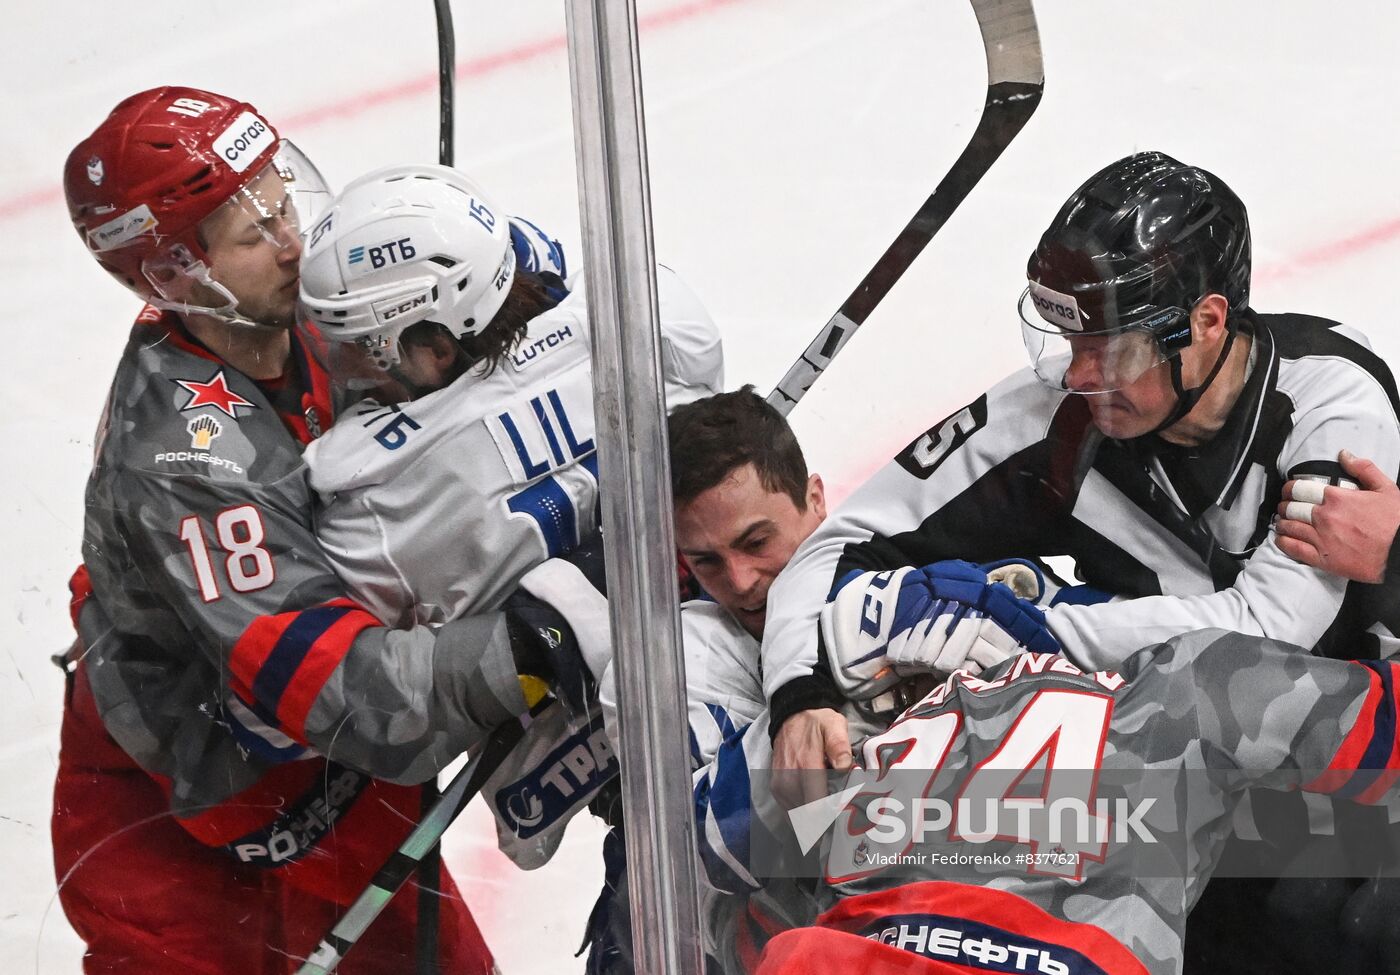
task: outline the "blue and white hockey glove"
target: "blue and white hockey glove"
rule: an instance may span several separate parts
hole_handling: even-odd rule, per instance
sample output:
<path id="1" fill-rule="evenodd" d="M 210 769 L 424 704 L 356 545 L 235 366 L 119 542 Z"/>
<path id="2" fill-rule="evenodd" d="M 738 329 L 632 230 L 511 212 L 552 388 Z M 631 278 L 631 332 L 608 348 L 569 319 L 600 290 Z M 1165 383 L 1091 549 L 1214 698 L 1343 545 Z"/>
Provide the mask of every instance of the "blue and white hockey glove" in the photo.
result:
<path id="1" fill-rule="evenodd" d="M 552 238 L 534 223 L 522 217 L 512 215 L 509 219 L 512 244 L 519 268 L 536 273 L 550 273 L 562 280 L 568 277 L 567 267 L 563 248 L 557 239 Z"/>
<path id="2" fill-rule="evenodd" d="M 858 701 L 874 697 L 912 673 L 965 670 L 975 674 L 1028 649 L 1040 652 L 1059 652 L 1059 644 L 1046 626 L 1043 612 L 1002 583 L 989 581 L 987 573 L 968 562 L 946 561 L 920 568 L 904 568 L 890 571 L 854 573 L 843 582 L 821 614 L 823 636 L 835 678 L 849 697 Z"/>

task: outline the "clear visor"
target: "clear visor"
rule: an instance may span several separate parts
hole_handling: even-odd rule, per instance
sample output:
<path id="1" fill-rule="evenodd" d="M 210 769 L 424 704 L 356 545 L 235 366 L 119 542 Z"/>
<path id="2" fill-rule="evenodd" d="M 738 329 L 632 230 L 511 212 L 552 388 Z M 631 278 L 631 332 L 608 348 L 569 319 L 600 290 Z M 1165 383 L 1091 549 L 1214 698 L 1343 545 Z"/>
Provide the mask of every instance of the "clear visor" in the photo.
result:
<path id="1" fill-rule="evenodd" d="M 267 242 L 280 247 L 289 244 L 288 235 L 297 238 L 318 219 L 330 203 L 332 195 L 319 171 L 293 143 L 283 140 L 273 158 L 249 183 L 233 194 L 220 210 L 206 220 L 224 231 L 251 241 L 254 232 Z"/>
<path id="2" fill-rule="evenodd" d="M 200 242 L 205 250 L 241 251 L 236 263 L 241 266 L 262 259 L 253 250 L 264 247 L 270 280 L 278 253 L 297 245 L 307 227 L 313 226 L 333 197 L 319 171 L 293 143 L 282 140 L 272 160 L 199 225 Z M 159 304 L 180 312 L 208 315 L 236 324 L 265 327 L 288 315 L 280 295 L 259 296 L 264 300 L 243 301 L 258 306 L 250 318 L 233 289 L 240 284 L 222 280 L 184 244 L 178 243 L 142 264 L 146 277 L 164 301 Z M 295 286 L 290 291 L 294 310 Z"/>
<path id="3" fill-rule="evenodd" d="M 1153 314 L 1142 321 L 1112 330 L 1077 332 L 1066 330 L 1041 318 L 1026 288 L 1018 304 L 1022 335 L 1034 372 L 1043 383 L 1053 388 L 1085 395 L 1109 393 L 1131 385 L 1148 372 L 1177 355 L 1179 351 L 1165 351 L 1158 336 L 1175 324 L 1184 324 L 1190 320 L 1187 312 L 1174 308 Z"/>

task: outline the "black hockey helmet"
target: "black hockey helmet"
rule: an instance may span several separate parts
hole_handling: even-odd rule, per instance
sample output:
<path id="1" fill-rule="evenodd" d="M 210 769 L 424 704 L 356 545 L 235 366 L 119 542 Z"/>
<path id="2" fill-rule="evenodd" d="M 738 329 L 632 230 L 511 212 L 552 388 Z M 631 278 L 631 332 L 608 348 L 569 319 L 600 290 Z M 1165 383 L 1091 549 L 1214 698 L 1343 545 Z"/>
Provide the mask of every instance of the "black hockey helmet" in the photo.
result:
<path id="1" fill-rule="evenodd" d="M 1028 287 L 1021 301 L 1023 333 L 1038 375 L 1046 382 L 1064 389 L 1069 357 L 1067 338 L 1078 335 L 1101 335 L 1101 345 L 1112 341 L 1116 382 L 1105 383 L 1104 393 L 1132 381 L 1150 367 L 1172 359 L 1191 341 L 1190 312 L 1200 299 L 1216 292 L 1230 303 L 1232 340 L 1234 314 L 1248 306 L 1252 249 L 1246 209 L 1234 192 L 1213 174 L 1158 152 L 1142 152 L 1110 164 L 1079 187 L 1059 210 L 1027 263 Z M 1210 380 L 1191 392 L 1180 388 L 1179 365 L 1173 365 L 1173 380 L 1185 405 L 1172 422 L 1193 405 Z"/>
<path id="2" fill-rule="evenodd" d="M 1135 324 L 1173 307 L 1189 311 L 1207 293 L 1221 293 L 1234 311 L 1248 304 L 1251 266 L 1250 235 L 1245 207 L 1232 190 L 1213 174 L 1158 152 L 1142 152 L 1110 164 L 1083 184 L 1060 209 L 1028 261 L 1028 280 L 1076 299 L 1085 330 L 1110 330 Z"/>

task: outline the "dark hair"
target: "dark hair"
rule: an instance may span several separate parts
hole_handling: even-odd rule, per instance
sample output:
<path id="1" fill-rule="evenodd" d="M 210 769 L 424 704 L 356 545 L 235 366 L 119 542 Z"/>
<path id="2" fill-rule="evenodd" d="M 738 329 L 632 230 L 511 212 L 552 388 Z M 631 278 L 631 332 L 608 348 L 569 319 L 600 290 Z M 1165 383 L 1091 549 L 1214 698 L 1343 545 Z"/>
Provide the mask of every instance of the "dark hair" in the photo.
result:
<path id="1" fill-rule="evenodd" d="M 786 419 L 755 392 L 751 384 L 737 391 L 718 394 L 678 407 L 668 418 L 672 483 L 675 504 L 685 504 L 723 481 L 733 470 L 752 463 L 765 490 L 788 494 L 800 512 L 806 510 L 808 473 L 803 453 Z"/>
<path id="2" fill-rule="evenodd" d="M 525 335 L 530 320 L 555 307 L 558 301 L 549 291 L 544 280 L 537 274 L 517 269 L 505 301 L 487 326 L 480 333 L 455 338 L 463 353 L 451 377 L 453 382 L 469 369 L 481 365 L 481 376 L 490 376 Z M 405 330 L 400 340 L 406 344 L 426 343 L 433 332 L 452 335 L 446 327 L 435 322 L 422 321 Z"/>

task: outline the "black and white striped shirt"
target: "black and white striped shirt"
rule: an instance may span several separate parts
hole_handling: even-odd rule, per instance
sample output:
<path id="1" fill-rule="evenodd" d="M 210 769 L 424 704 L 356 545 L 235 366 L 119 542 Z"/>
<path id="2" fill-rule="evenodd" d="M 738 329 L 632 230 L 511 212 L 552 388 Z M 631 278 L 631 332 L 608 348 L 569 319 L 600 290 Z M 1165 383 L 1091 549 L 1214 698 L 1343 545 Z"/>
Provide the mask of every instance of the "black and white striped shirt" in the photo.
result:
<path id="1" fill-rule="evenodd" d="M 1072 556 L 1082 581 L 1132 599 L 1087 606 L 1059 605 L 1048 612 L 1049 625 L 1071 657 L 1089 669 L 1112 666 L 1140 647 L 1207 626 L 1276 638 L 1336 657 L 1387 656 L 1400 649 L 1400 580 L 1372 587 L 1354 584 L 1291 560 L 1278 549 L 1271 526 L 1283 482 L 1292 477 L 1342 478 L 1337 456 L 1343 448 L 1373 459 L 1382 470 L 1400 471 L 1400 409 L 1391 372 L 1358 333 L 1323 319 L 1300 315 L 1256 315 L 1246 311 L 1243 327 L 1253 333 L 1252 370 L 1224 428 L 1207 444 L 1187 450 L 1150 435 L 1135 441 L 1107 440 L 1094 426 L 1083 398 L 1043 386 L 1026 368 L 923 434 L 862 487 L 803 545 L 770 591 L 762 661 L 775 730 L 793 712 L 838 702 L 816 620 L 834 582 L 852 569 L 882 569 L 959 558 L 982 562 L 1009 557 Z"/>

